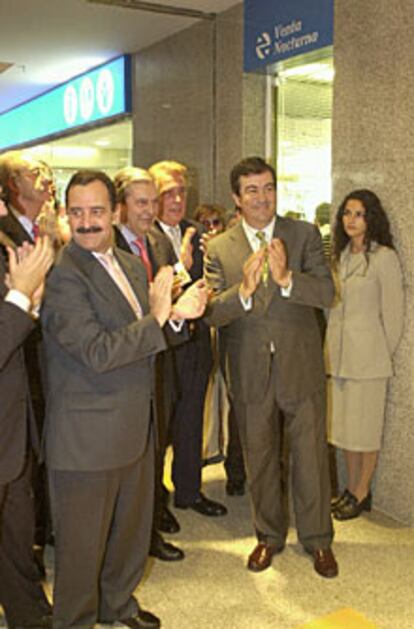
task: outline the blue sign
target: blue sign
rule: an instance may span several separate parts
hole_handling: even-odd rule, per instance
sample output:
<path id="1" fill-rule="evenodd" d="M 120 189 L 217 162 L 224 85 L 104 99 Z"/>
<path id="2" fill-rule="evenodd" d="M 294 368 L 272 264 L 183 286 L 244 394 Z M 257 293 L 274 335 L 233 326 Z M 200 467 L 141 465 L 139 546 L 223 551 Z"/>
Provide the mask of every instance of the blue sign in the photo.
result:
<path id="1" fill-rule="evenodd" d="M 282 60 L 333 44 L 333 8 L 334 0 L 244 0 L 244 71 L 255 71 Z"/>
<path id="2" fill-rule="evenodd" d="M 0 150 L 44 138 L 53 134 L 58 134 L 72 129 L 76 130 L 84 125 L 100 120 L 131 112 L 131 79 L 130 56 L 123 56 L 98 67 L 0 115 Z"/>

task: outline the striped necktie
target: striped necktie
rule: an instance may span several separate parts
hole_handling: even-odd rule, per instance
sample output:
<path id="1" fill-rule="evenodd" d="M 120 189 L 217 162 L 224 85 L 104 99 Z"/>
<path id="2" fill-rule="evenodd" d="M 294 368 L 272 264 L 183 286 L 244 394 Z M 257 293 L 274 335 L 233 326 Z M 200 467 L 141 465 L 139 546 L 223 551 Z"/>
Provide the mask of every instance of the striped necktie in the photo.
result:
<path id="1" fill-rule="evenodd" d="M 264 261 L 262 271 L 262 277 L 263 284 L 266 288 L 268 284 L 269 272 L 269 266 L 268 253 L 266 249 Z M 266 248 L 267 245 L 266 235 L 264 231 L 258 230 L 255 235 L 260 242 L 260 248 Z"/>

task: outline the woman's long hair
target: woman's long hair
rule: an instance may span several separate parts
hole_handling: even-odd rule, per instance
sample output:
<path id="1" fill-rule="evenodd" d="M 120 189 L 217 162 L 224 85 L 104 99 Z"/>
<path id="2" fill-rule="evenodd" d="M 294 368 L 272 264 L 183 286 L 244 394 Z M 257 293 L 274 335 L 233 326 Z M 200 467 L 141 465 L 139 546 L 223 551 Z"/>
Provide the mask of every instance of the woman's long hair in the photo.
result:
<path id="1" fill-rule="evenodd" d="M 344 229 L 343 222 L 343 217 L 346 206 L 349 200 L 359 200 L 362 204 L 365 210 L 365 220 L 367 228 L 364 238 L 365 249 L 367 253 L 370 251 L 372 241 L 378 242 L 377 243 L 394 249 L 393 238 L 391 232 L 388 218 L 377 195 L 371 191 L 366 189 L 360 189 L 349 193 L 344 199 L 340 205 L 335 220 L 333 239 L 333 255 L 334 261 L 338 262 L 342 251 L 347 245 L 350 240 Z"/>

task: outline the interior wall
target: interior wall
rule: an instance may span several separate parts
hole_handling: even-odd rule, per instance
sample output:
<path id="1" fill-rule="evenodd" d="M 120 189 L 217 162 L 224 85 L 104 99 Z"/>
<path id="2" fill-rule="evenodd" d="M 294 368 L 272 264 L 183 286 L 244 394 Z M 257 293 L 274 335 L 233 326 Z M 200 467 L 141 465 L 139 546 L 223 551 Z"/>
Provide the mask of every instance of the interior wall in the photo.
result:
<path id="1" fill-rule="evenodd" d="M 335 0 L 335 32 L 334 55 L 335 70 L 333 120 L 333 166 L 334 202 L 336 208 L 344 195 L 354 189 L 364 187 L 373 189 L 381 199 L 388 213 L 404 273 L 406 297 L 405 331 L 395 358 L 395 376 L 391 381 L 387 407 L 383 450 L 381 452 L 374 496 L 375 507 L 406 523 L 414 524 L 414 354 L 414 205 L 414 146 L 412 130 L 413 120 L 414 85 L 412 74 L 414 13 L 411 0 L 400 0 L 394 3 L 387 0 Z"/>
<path id="2" fill-rule="evenodd" d="M 160 159 L 175 159 L 189 166 L 194 189 L 190 201 L 192 207 L 197 201 L 221 203 L 227 207 L 233 206 L 229 185 L 229 174 L 232 166 L 249 152 L 264 154 L 264 76 L 243 75 L 243 6 L 240 2 L 232 8 L 218 15 L 215 21 L 205 20 L 136 54 L 134 58 L 134 164 L 146 167 Z"/>

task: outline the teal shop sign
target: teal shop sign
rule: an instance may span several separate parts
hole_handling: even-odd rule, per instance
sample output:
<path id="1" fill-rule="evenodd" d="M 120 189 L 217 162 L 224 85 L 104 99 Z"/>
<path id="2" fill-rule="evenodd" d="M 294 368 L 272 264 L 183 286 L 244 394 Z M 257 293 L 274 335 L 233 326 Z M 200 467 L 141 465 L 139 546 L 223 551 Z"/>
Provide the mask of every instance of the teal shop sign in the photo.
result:
<path id="1" fill-rule="evenodd" d="M 17 146 L 71 130 L 77 130 L 84 126 L 102 120 L 131 112 L 131 69 L 129 56 L 123 56 L 100 66 L 0 115 L 0 150 Z"/>
<path id="2" fill-rule="evenodd" d="M 253 71 L 263 69 L 268 65 L 273 64 L 279 61 L 331 45 L 333 41 L 333 28 L 334 0 L 244 0 L 244 71 Z"/>

